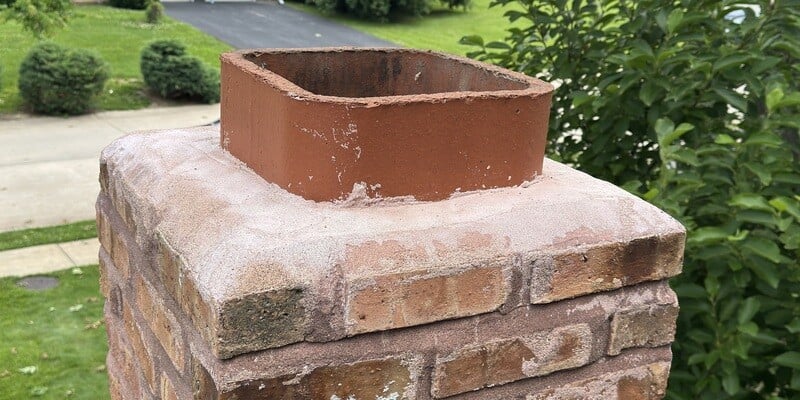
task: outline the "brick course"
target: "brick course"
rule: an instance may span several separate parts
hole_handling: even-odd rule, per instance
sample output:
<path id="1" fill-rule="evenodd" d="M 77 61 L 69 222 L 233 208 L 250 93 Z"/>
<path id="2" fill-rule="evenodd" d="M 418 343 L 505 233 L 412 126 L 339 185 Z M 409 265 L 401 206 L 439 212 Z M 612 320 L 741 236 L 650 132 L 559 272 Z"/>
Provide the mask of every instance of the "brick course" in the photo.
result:
<path id="1" fill-rule="evenodd" d="M 114 399 L 393 399 L 532 399 L 605 398 L 657 399 L 664 395 L 678 306 L 666 279 L 681 271 L 684 230 L 666 215 L 624 192 L 549 161 L 545 163 L 545 176 L 528 187 L 482 192 L 433 203 L 346 207 L 301 201 L 264 183 L 206 141 L 208 129 L 128 135 L 104 151 L 97 208 L 102 293 L 108 299 L 105 310 L 109 340 L 110 390 Z"/>

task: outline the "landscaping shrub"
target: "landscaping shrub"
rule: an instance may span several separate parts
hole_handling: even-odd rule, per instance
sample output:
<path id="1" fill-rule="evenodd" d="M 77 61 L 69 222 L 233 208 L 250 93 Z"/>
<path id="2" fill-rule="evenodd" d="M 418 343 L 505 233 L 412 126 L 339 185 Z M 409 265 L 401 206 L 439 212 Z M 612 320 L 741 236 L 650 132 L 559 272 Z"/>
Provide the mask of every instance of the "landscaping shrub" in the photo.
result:
<path id="1" fill-rule="evenodd" d="M 119 8 L 139 10 L 144 10 L 149 5 L 151 0 L 109 0 L 109 4 L 113 7 Z"/>
<path id="2" fill-rule="evenodd" d="M 160 1 L 154 0 L 149 3 L 145 11 L 146 22 L 150 24 L 158 24 L 162 19 L 164 15 L 164 8 Z"/>
<path id="3" fill-rule="evenodd" d="M 517 4 L 523 9 L 506 11 L 507 18 L 516 22 L 505 41 L 485 44 L 480 37 L 465 37 L 462 42 L 479 46 L 473 56 L 561 84 L 554 94 L 549 140 L 550 156 L 622 186 L 661 207 L 682 222 L 688 230 L 684 272 L 672 282 L 681 304 L 668 397 L 672 399 L 800 399 L 800 132 L 800 8 L 797 1 L 748 1 L 744 3 L 703 0 L 688 1 L 536 0 L 495 0 L 494 5 Z"/>
<path id="4" fill-rule="evenodd" d="M 447 6 L 449 7 L 447 8 L 454 9 L 460 7 L 466 10 L 470 7 L 471 1 L 469 0 L 440 0 L 441 3 Z"/>
<path id="5" fill-rule="evenodd" d="M 71 115 L 85 113 L 91 109 L 93 97 L 100 93 L 108 76 L 107 66 L 100 57 L 89 51 L 78 49 L 68 49 L 50 42 L 37 44 L 26 56 L 20 65 L 19 88 L 21 97 L 31 108 L 34 112 L 51 115 L 66 114 Z"/>
<path id="6" fill-rule="evenodd" d="M 384 22 L 388 20 L 390 14 L 424 15 L 430 12 L 429 0 L 307 0 L 308 3 L 313 4 L 319 9 L 324 12 L 338 12 L 351 15 L 359 18 Z M 445 3 L 454 2 L 464 2 L 469 0 L 444 0 Z"/>
<path id="7" fill-rule="evenodd" d="M 146 85 L 163 97 L 170 99 L 184 99 L 212 103 L 219 101 L 219 72 L 206 66 L 197 58 L 186 54 L 185 46 L 178 41 L 170 40 L 162 40 L 151 43 L 141 53 L 140 67 Z"/>

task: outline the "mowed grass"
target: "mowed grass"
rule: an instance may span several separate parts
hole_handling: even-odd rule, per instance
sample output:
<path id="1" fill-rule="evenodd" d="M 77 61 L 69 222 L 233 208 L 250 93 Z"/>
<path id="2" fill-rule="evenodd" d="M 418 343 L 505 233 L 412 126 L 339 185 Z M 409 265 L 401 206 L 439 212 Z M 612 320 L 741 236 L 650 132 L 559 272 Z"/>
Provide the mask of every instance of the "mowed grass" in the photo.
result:
<path id="1" fill-rule="evenodd" d="M 313 6 L 296 3 L 286 3 L 292 7 L 323 16 L 358 30 L 405 47 L 441 51 L 458 55 L 464 55 L 475 48 L 458 43 L 463 36 L 480 35 L 487 42 L 503 39 L 507 34 L 506 30 L 513 25 L 502 15 L 509 9 L 522 9 L 514 5 L 503 7 L 499 6 L 490 8 L 491 0 L 472 0 L 471 6 L 465 11 L 460 8 L 452 10 L 442 6 L 437 2 L 431 3 L 434 7 L 431 14 L 419 17 L 403 17 L 397 18 L 388 23 L 372 22 L 336 14 L 330 15 L 321 14 Z"/>
<path id="2" fill-rule="evenodd" d="M 160 39 L 177 39 L 185 44 L 189 53 L 197 56 L 209 65 L 219 68 L 219 54 L 232 48 L 228 45 L 188 25 L 165 16 L 162 23 L 153 26 L 144 22 L 144 11 L 118 9 L 99 5 L 81 5 L 73 7 L 73 15 L 65 29 L 57 31 L 51 40 L 68 47 L 94 50 L 109 64 L 110 78 L 102 95 L 97 101 L 97 109 L 104 110 L 131 109 L 146 107 L 150 102 L 143 92 L 144 88 L 139 67 L 140 52 L 149 42 Z M 13 21 L 3 21 L 0 25 L 0 63 L 2 70 L 0 81 L 0 113 L 20 112 L 22 106 L 17 87 L 19 67 L 22 60 L 36 42 L 32 35 L 22 30 L 20 25 Z"/>
<path id="3" fill-rule="evenodd" d="M 97 236 L 96 224 L 94 220 L 87 220 L 63 225 L 40 228 L 34 228 L 4 232 L 0 232 L 0 251 L 33 246 L 46 244 L 67 242 L 77 240 L 92 238 Z"/>
<path id="4" fill-rule="evenodd" d="M 48 274 L 59 279 L 58 287 L 39 292 L 30 291 L 17 286 L 18 278 L 0 278 L 0 366 L 0 399 L 71 399 L 100 400 L 109 398 L 105 360 L 107 349 L 105 328 L 102 321 L 103 300 L 99 292 L 99 275 L 97 266 L 87 266 L 79 268 Z"/>

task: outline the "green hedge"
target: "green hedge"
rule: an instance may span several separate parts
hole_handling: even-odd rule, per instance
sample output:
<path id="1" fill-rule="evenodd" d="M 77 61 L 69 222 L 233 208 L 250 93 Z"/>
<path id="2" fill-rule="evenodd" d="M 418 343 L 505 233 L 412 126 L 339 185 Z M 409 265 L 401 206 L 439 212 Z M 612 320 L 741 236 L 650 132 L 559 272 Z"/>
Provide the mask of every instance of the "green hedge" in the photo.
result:
<path id="1" fill-rule="evenodd" d="M 149 5 L 151 0 L 109 0 L 109 5 L 116 8 L 132 9 L 139 10 L 143 10 Z"/>
<path id="2" fill-rule="evenodd" d="M 95 96 L 100 93 L 108 76 L 108 70 L 104 61 L 97 55 L 89 51 L 78 49 L 68 49 L 50 42 L 43 42 L 34 47 L 23 60 L 20 67 L 19 88 L 21 97 L 34 112 L 52 115 L 71 115 L 84 113 L 90 110 Z"/>
<path id="3" fill-rule="evenodd" d="M 462 42 L 478 46 L 474 56 L 561 84 L 554 94 L 549 137 L 550 156 L 637 193 L 677 218 L 689 229 L 683 274 L 671 281 L 681 304 L 668 399 L 800 399 L 800 132 L 800 8 L 797 1 L 666 1 L 644 0 L 629 2 L 606 0 L 495 0 L 495 5 L 518 4 L 523 9 L 509 9 L 506 14 L 515 25 L 504 42 L 484 43 L 480 37 L 465 37 Z"/>
<path id="4" fill-rule="evenodd" d="M 183 99 L 211 103 L 218 102 L 220 97 L 219 80 L 219 72 L 206 66 L 196 57 L 187 55 L 185 46 L 176 40 L 162 40 L 151 43 L 141 53 L 140 67 L 146 85 L 161 96 L 168 99 Z"/>

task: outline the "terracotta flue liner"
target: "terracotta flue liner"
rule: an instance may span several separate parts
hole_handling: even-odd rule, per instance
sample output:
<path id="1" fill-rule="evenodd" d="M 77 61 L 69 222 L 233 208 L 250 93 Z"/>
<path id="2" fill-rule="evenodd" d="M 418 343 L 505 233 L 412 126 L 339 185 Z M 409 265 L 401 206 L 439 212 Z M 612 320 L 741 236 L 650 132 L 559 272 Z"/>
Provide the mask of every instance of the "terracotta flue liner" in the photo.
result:
<path id="1" fill-rule="evenodd" d="M 245 50 L 222 54 L 221 146 L 268 181 L 304 198 L 317 201 L 330 201 L 357 195 L 373 197 L 412 196 L 418 200 L 442 200 L 457 192 L 518 185 L 541 173 L 553 86 L 534 78 L 471 60 L 433 52 L 401 49 L 351 48 L 321 48 L 317 49 Z"/>

